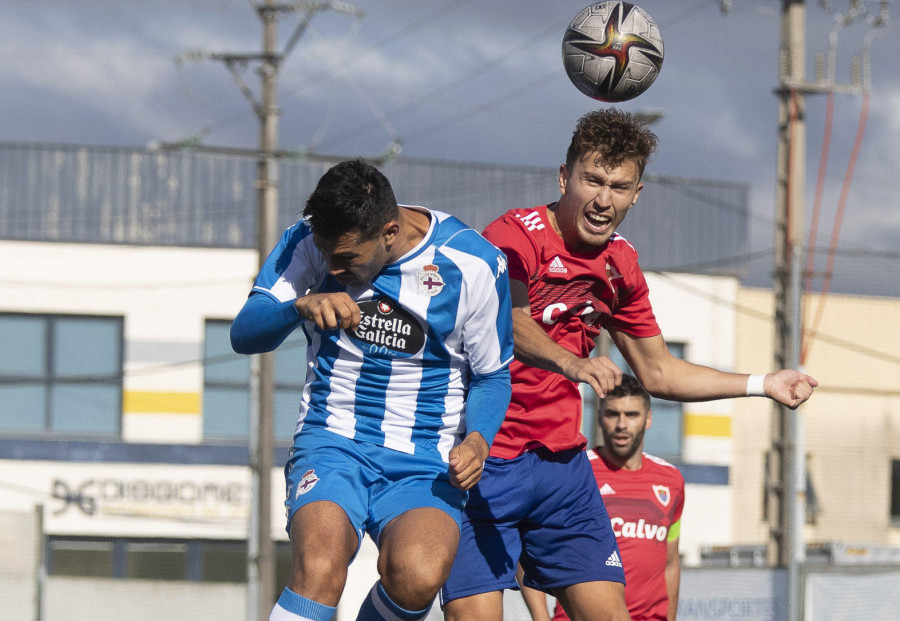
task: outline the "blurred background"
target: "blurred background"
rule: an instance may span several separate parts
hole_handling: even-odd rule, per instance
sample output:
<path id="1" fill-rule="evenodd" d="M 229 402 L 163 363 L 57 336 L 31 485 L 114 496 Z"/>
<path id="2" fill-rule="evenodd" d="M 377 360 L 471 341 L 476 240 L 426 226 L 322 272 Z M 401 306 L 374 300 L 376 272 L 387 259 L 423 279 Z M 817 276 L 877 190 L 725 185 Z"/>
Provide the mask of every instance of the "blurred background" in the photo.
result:
<path id="1" fill-rule="evenodd" d="M 336 161 L 359 156 L 375 161 L 393 183 L 399 201 L 449 211 L 479 229 L 507 209 L 544 204 L 558 198 L 557 173 L 578 116 L 603 104 L 581 94 L 562 71 L 561 35 L 584 1 L 373 0 L 271 4 L 256 0 L 191 0 L 138 3 L 104 0 L 5 0 L 0 15 L 0 344 L 0 538 L 0 600 L 13 619 L 118 619 L 127 605 L 130 619 L 190 618 L 213 611 L 222 619 L 261 619 L 288 577 L 289 549 L 283 527 L 282 476 L 302 385 L 305 338 L 298 332 L 274 355 L 273 366 L 233 354 L 226 336 L 273 235 L 296 220 L 319 176 Z M 639 251 L 663 333 L 676 356 L 728 370 L 757 373 L 797 361 L 822 384 L 795 417 L 760 399 L 692 404 L 656 402 L 646 450 L 678 465 L 688 484 L 681 540 L 684 571 L 679 619 L 829 619 L 900 616 L 900 321 L 900 214 L 893 204 L 900 187 L 900 35 L 895 2 L 645 1 L 638 3 L 659 25 L 666 48 L 661 74 L 646 93 L 619 106 L 648 120 L 662 145 L 647 169 L 640 201 L 620 230 Z M 373 546 L 367 544 L 354 565 L 338 618 L 355 618 L 357 603 L 374 581 Z M 791 33 L 802 76 L 785 81 L 785 33 Z M 507 619 L 527 618 L 517 593 L 507 593 Z M 592 440 L 595 401 L 586 394 L 583 431 Z M 784 237 L 802 252 L 791 278 Z M 802 524 L 787 510 L 796 507 L 790 489 L 802 500 Z M 779 146 L 790 143 L 792 169 L 779 157 Z M 597 351 L 618 359 L 613 347 L 601 340 Z M 789 177 L 792 211 L 781 200 Z"/>

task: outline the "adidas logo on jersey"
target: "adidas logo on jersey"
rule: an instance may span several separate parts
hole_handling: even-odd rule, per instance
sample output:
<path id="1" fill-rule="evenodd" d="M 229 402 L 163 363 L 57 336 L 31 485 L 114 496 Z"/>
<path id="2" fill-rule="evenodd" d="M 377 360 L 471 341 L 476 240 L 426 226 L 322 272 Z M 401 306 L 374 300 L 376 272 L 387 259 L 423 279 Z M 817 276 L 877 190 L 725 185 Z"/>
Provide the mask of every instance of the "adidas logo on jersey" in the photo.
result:
<path id="1" fill-rule="evenodd" d="M 606 566 L 617 567 L 622 568 L 622 564 L 618 554 L 615 550 L 609 557 L 606 561 Z"/>
<path id="2" fill-rule="evenodd" d="M 600 489 L 601 496 L 602 495 L 612 495 L 616 493 L 614 489 L 608 484 L 610 483 L 604 483 L 604 484 Z"/>
<path id="3" fill-rule="evenodd" d="M 556 256 L 551 262 L 549 266 L 548 271 L 552 273 L 567 273 L 567 269 L 561 260 L 559 256 Z"/>

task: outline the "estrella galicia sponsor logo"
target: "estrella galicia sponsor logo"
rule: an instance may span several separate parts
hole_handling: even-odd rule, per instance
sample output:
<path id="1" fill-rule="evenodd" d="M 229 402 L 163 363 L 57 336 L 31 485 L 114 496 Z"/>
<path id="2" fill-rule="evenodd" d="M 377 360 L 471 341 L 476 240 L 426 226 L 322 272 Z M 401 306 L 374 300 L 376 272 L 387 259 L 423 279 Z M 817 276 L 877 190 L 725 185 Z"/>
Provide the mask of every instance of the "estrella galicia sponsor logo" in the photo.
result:
<path id="1" fill-rule="evenodd" d="M 349 335 L 361 344 L 363 349 L 370 353 L 392 356 L 413 356 L 424 347 L 425 335 L 423 328 L 412 314 L 388 299 L 381 298 L 359 302 L 361 317 L 359 326 Z"/>

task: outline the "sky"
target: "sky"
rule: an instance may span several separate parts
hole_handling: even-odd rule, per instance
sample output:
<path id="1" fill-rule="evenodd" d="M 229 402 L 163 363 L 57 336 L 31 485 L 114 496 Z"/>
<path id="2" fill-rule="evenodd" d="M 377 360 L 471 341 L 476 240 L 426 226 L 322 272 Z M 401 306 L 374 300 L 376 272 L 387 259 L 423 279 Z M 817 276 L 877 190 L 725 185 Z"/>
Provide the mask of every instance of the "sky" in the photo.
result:
<path id="1" fill-rule="evenodd" d="M 564 74 L 560 50 L 564 28 L 588 2 L 578 0 L 359 0 L 351 4 L 363 14 L 355 16 L 339 10 L 319 10 L 282 64 L 279 75 L 279 148 L 331 155 L 379 155 L 399 143 L 401 156 L 556 168 L 561 163 L 577 117 L 604 105 L 580 93 Z M 203 145 L 254 149 L 259 143 L 259 121 L 224 64 L 207 56 L 213 53 L 259 53 L 263 27 L 251 0 L 2 0 L 0 14 L 0 141 L 141 147 L 193 139 Z M 647 92 L 618 106 L 635 113 L 658 112 L 663 116 L 652 126 L 662 145 L 646 171 L 663 176 L 745 182 L 751 187 L 751 256 L 746 284 L 770 285 L 774 231 L 778 99 L 777 95 L 781 0 L 642 0 L 636 3 L 658 23 L 666 46 L 662 72 Z M 900 30 L 889 18 L 883 27 L 873 24 L 882 2 L 807 1 L 807 80 L 815 80 L 815 55 L 834 49 L 836 82 L 849 83 L 852 57 L 861 53 L 870 32 L 871 87 L 867 122 L 839 230 L 832 292 L 900 296 L 900 211 L 894 206 L 900 183 Z M 861 93 L 837 93 L 817 236 L 817 274 L 822 273 L 862 112 Z M 826 119 L 826 95 L 807 96 L 806 219 L 812 218 Z M 302 14 L 286 13 L 278 20 L 279 49 L 283 51 Z M 248 87 L 259 93 L 259 77 L 252 63 L 241 74 Z M 887 17 L 900 21 L 900 3 L 887 2 Z M 554 197 L 535 197 L 536 204 Z M 851 3 L 863 10 L 851 14 Z"/>

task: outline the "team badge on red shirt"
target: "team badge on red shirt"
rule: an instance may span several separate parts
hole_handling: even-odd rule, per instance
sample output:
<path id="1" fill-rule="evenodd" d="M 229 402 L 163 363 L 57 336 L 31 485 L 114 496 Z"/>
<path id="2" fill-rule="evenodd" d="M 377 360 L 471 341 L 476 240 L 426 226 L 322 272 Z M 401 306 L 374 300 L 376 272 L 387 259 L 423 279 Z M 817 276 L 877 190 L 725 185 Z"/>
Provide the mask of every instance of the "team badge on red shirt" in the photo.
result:
<path id="1" fill-rule="evenodd" d="M 658 501 L 664 506 L 668 506 L 671 499 L 671 495 L 670 490 L 668 486 L 657 485 L 653 485 L 652 488 L 655 495 Z"/>

